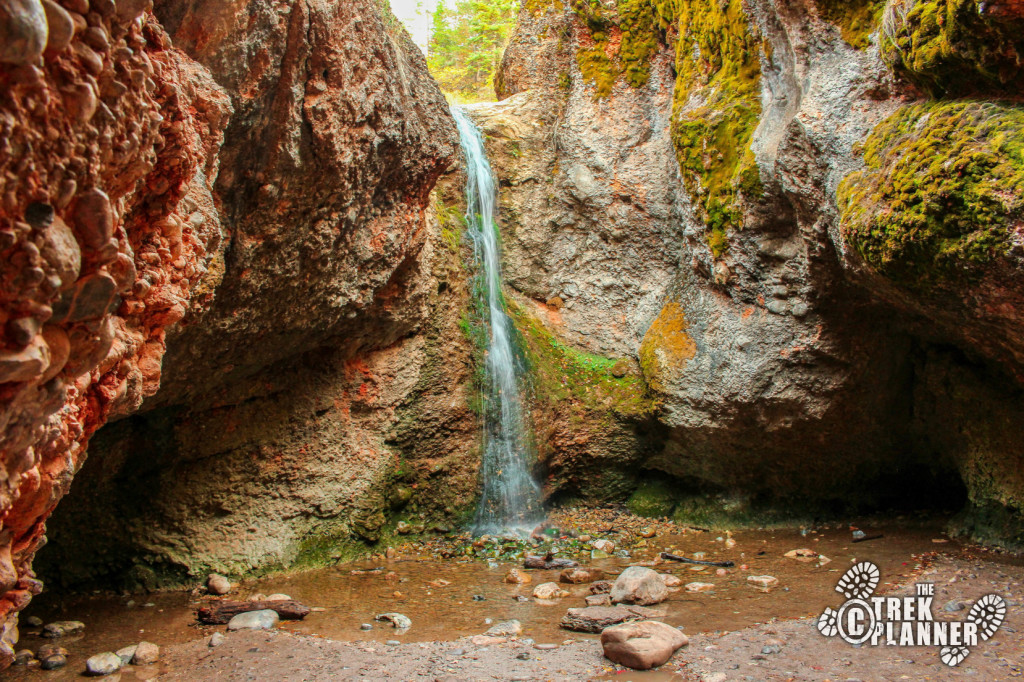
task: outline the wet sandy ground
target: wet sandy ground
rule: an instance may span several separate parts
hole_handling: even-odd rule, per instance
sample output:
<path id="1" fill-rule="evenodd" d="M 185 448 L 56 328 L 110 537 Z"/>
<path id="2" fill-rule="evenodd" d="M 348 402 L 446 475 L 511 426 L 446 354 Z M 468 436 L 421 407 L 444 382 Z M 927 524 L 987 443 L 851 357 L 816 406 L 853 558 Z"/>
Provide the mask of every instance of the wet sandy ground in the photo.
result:
<path id="1" fill-rule="evenodd" d="M 712 534 L 700 533 L 658 538 L 633 551 L 632 559 L 609 559 L 592 562 L 613 574 L 631 563 L 649 560 L 666 547 L 677 553 L 705 552 L 707 560 L 732 559 L 737 565 L 724 576 L 668 562 L 655 567 L 688 581 L 713 582 L 716 590 L 695 594 L 680 590 L 655 608 L 662 621 L 682 626 L 693 642 L 656 673 L 621 672 L 602 657 L 596 636 L 563 631 L 556 626 L 567 608 L 582 605 L 587 585 L 571 587 L 572 596 L 550 603 L 515 601 L 516 593 L 528 597 L 537 583 L 557 579 L 557 571 L 532 571 L 532 585 L 517 587 L 501 581 L 510 564 L 491 566 L 477 559 L 460 563 L 410 555 L 375 564 L 366 562 L 245 584 L 235 594 L 282 592 L 319 609 L 301 622 L 284 623 L 276 633 L 236 633 L 215 650 L 207 646 L 205 637 L 224 628 L 195 626 L 193 612 L 199 601 L 186 592 L 128 598 L 96 597 L 37 605 L 31 613 L 49 620 L 68 618 L 85 621 L 86 633 L 75 641 L 61 641 L 71 652 L 67 669 L 51 672 L 11 669 L 9 679 L 78 679 L 87 656 L 147 639 L 165 647 L 162 664 L 121 672 L 120 679 L 216 680 L 451 679 L 621 680 L 752 679 L 935 679 L 1008 679 L 1020 674 L 1023 567 L 970 559 L 955 543 L 933 543 L 942 536 L 935 528 L 909 529 L 880 528 L 886 537 L 854 545 L 846 528 L 802 535 L 797 531 L 735 533 L 736 546 L 728 548 Z M 935 614 L 949 598 L 969 599 L 995 590 L 1012 602 L 1005 627 L 955 670 L 946 669 L 933 649 L 853 648 L 843 642 L 823 639 L 808 618 L 842 601 L 834 589 L 838 577 L 856 559 L 870 559 L 882 568 L 882 591 L 906 582 L 921 569 L 920 558 L 940 549 L 959 558 L 940 558 L 923 570 L 938 572 L 921 578 L 939 583 Z M 512 617 L 524 622 L 521 640 L 482 648 L 463 638 L 484 632 L 489 624 Z M 369 633 L 358 629 L 382 611 L 399 611 L 413 619 L 413 626 L 405 636 L 377 623 Z M 783 558 L 784 552 L 807 546 L 833 559 L 826 565 Z M 745 577 L 765 573 L 779 577 L 779 586 L 766 593 L 750 586 Z M 28 634 L 19 646 L 35 649 L 43 640 Z M 555 650 L 538 650 L 524 640 L 559 645 Z M 779 653 L 761 653 L 765 646 L 779 646 Z M 962 619 L 965 611 L 946 615 Z"/>

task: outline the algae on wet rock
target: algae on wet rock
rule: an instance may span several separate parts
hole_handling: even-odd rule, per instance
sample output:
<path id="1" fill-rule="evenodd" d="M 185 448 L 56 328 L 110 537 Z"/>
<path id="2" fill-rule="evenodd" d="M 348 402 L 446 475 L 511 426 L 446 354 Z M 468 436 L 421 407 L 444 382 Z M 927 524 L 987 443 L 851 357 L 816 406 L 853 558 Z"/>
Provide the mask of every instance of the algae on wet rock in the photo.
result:
<path id="1" fill-rule="evenodd" d="M 913 288 L 925 288 L 943 280 L 975 276 L 987 263 L 1007 255 L 1013 230 L 1020 225 L 1024 208 L 1024 108 L 994 103 L 964 102 L 932 102 L 905 107 L 878 126 L 864 144 L 865 168 L 848 176 L 837 190 L 844 236 L 870 266 L 883 275 Z"/>

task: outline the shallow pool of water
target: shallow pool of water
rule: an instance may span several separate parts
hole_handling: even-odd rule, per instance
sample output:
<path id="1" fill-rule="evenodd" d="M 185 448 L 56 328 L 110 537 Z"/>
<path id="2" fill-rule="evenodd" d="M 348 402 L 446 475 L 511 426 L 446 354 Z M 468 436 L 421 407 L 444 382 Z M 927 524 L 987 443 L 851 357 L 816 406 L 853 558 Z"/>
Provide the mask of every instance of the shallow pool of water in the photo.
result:
<path id="1" fill-rule="evenodd" d="M 340 640 L 404 641 L 450 640 L 483 633 L 491 623 L 514 618 L 523 623 L 523 635 L 544 644 L 597 636 L 565 631 L 557 626 L 567 608 L 583 606 L 589 585 L 564 586 L 572 595 L 550 603 L 532 600 L 532 588 L 542 582 L 558 580 L 559 571 L 531 570 L 532 584 L 517 586 L 502 581 L 511 564 L 490 565 L 480 560 L 444 560 L 429 556 L 401 553 L 392 560 L 354 562 L 327 569 L 244 582 L 231 595 L 242 600 L 250 594 L 282 592 L 310 606 L 321 608 L 300 621 L 284 621 L 281 629 Z M 737 565 L 720 576 L 713 567 L 698 569 L 666 560 L 655 569 L 680 576 L 684 584 L 696 581 L 715 584 L 714 591 L 695 593 L 676 588 L 667 601 L 652 607 L 659 620 L 684 628 L 685 633 L 737 630 L 764 621 L 815 615 L 842 600 L 834 590 L 839 575 L 856 560 L 870 559 L 882 568 L 881 590 L 909 575 L 917 565 L 916 554 L 957 549 L 954 542 L 938 544 L 932 540 L 943 537 L 939 525 L 911 528 L 881 527 L 884 537 L 856 544 L 847 528 L 801 534 L 799 530 L 734 532 L 735 547 L 726 547 L 716 533 L 692 533 L 648 539 L 648 546 L 634 548 L 630 559 L 611 558 L 591 562 L 612 577 L 630 564 L 653 560 L 663 549 L 692 557 L 695 552 L 703 552 L 707 560 L 732 560 Z M 69 664 L 63 671 L 46 672 L 12 668 L 9 679 L 70 679 L 80 675 L 88 655 L 123 647 L 144 639 L 164 646 L 206 636 L 225 626 L 198 626 L 194 610 L 204 602 L 187 591 L 127 597 L 100 595 L 61 599 L 55 595 L 40 595 L 23 616 L 37 615 L 47 622 L 62 619 L 82 620 L 87 626 L 84 635 L 57 641 L 70 651 Z M 413 627 L 404 635 L 373 619 L 376 614 L 392 610 L 412 618 Z M 832 560 L 824 566 L 783 557 L 788 550 L 807 547 Z M 765 592 L 747 582 L 748 575 L 775 575 L 779 586 Z M 45 641 L 24 626 L 20 648 L 36 649 Z M 122 674 L 124 680 L 150 677 L 160 670 L 157 666 Z M 373 623 L 372 631 L 359 630 L 362 623 Z"/>

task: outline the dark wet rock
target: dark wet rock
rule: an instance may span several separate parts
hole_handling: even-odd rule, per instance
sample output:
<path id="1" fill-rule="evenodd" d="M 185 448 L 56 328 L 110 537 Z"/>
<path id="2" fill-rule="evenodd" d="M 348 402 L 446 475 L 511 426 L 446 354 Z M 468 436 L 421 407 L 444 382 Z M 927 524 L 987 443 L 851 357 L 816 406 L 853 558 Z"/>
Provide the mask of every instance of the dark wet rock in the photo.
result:
<path id="1" fill-rule="evenodd" d="M 641 622 L 628 623 L 607 628 L 601 634 L 601 642 L 605 657 L 614 662 L 638 670 L 646 670 L 660 666 L 669 660 L 675 651 L 688 643 L 688 638 L 676 628 L 657 621 L 645 621 Z"/>
<path id="2" fill-rule="evenodd" d="M 13 663 L 16 665 L 27 665 L 28 663 L 36 658 L 33 652 L 27 649 L 23 649 L 16 652 Z"/>
<path id="3" fill-rule="evenodd" d="M 67 663 L 67 656 L 64 654 L 50 654 L 52 655 L 40 658 L 40 668 L 44 670 L 56 670 L 64 667 Z"/>
<path id="4" fill-rule="evenodd" d="M 651 617 L 651 612 L 645 608 L 633 606 L 589 606 L 582 608 L 570 608 L 560 622 L 560 627 L 571 631 L 598 633 L 608 627 L 626 622 L 641 620 Z"/>
<path id="5" fill-rule="evenodd" d="M 593 582 L 589 587 L 590 594 L 610 593 L 614 583 L 609 580 L 600 580 Z"/>

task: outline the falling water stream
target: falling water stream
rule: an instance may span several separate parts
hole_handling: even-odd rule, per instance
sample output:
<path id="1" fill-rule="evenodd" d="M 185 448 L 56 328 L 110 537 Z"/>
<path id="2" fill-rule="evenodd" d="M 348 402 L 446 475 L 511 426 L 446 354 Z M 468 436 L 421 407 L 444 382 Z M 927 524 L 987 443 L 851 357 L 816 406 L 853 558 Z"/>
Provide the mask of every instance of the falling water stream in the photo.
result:
<path id="1" fill-rule="evenodd" d="M 463 110 L 453 106 L 453 114 L 458 127 L 466 168 L 467 227 L 474 244 L 474 253 L 479 272 L 477 295 L 482 303 L 489 331 L 483 394 L 484 436 L 481 476 L 483 485 L 482 495 L 477 511 L 474 530 L 478 533 L 498 533 L 532 528 L 542 517 L 539 486 L 529 473 L 531 454 L 521 392 L 522 361 L 516 352 L 513 326 L 506 311 L 502 288 L 499 235 L 495 220 L 497 197 L 494 176 L 485 151 L 481 132 Z"/>

